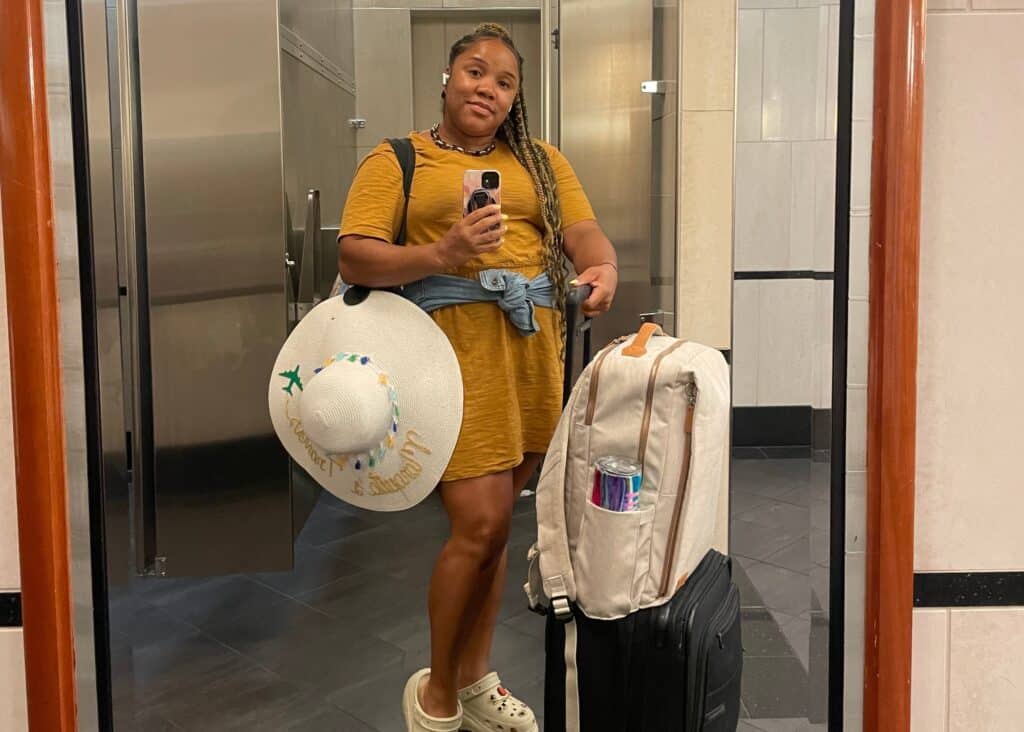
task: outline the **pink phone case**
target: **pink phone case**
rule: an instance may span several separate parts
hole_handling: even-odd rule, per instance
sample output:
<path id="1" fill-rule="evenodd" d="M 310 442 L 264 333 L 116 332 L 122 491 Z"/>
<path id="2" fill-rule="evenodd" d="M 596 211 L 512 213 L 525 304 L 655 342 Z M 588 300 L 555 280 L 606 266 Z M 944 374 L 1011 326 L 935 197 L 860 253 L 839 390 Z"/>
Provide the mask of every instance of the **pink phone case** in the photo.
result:
<path id="1" fill-rule="evenodd" d="M 500 174 L 493 170 L 468 170 L 464 172 L 463 187 L 463 216 L 467 215 L 472 211 L 492 203 L 500 205 L 501 201 L 500 188 Z M 489 173 L 498 177 L 498 186 L 493 188 L 484 188 L 484 173 Z"/>

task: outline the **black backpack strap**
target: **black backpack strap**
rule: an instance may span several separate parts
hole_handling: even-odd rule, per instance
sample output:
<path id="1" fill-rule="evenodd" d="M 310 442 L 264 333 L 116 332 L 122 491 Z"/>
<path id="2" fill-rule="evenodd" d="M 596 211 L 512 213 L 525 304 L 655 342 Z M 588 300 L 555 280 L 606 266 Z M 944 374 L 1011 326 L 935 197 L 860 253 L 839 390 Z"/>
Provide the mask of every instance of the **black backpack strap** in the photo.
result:
<path id="1" fill-rule="evenodd" d="M 403 176 L 404 205 L 402 223 L 395 243 L 403 246 L 406 242 L 408 205 L 415 169 L 416 153 L 410 138 L 389 138 L 388 142 L 391 146 L 399 162 Z"/>

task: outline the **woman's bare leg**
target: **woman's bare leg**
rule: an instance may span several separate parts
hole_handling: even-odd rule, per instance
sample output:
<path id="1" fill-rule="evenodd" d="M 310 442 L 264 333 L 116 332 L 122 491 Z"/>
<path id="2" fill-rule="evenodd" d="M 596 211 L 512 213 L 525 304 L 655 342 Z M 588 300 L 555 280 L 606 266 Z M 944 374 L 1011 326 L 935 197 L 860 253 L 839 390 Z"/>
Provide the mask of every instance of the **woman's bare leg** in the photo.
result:
<path id="1" fill-rule="evenodd" d="M 463 688 L 474 683 L 491 671 L 490 658 L 492 642 L 503 595 L 508 555 L 507 542 L 504 547 L 488 593 L 480 599 L 479 613 L 462 653 L 457 678 L 457 688 Z M 524 462 L 514 469 L 511 502 L 515 501 L 536 469 L 543 455 L 528 452 L 524 457 Z"/>
<path id="2" fill-rule="evenodd" d="M 507 544 L 513 503 L 514 472 L 506 472 L 464 480 L 442 483 L 440 493 L 451 523 L 451 534 L 436 562 L 429 591 L 429 610 L 431 626 L 431 673 L 421 695 L 421 704 L 428 715 L 447 718 L 455 714 L 459 666 L 482 606 L 481 599 L 489 594 L 495 574 L 502 563 L 504 550 Z"/>

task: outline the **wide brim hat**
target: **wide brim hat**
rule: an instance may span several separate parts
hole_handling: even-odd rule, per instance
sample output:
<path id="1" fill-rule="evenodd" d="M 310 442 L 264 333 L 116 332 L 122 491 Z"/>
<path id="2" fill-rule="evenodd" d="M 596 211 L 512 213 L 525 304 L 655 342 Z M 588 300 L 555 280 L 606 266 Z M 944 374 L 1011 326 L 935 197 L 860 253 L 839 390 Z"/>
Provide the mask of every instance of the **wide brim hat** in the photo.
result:
<path id="1" fill-rule="evenodd" d="M 393 511 L 409 508 L 424 500 L 438 484 L 455 448 L 463 416 L 463 386 L 458 360 L 446 336 L 426 313 L 403 297 L 387 292 L 373 291 L 364 297 L 331 297 L 309 311 L 289 335 L 276 360 L 269 382 L 268 403 L 274 429 L 290 456 L 323 487 L 342 500 L 367 510 Z"/>

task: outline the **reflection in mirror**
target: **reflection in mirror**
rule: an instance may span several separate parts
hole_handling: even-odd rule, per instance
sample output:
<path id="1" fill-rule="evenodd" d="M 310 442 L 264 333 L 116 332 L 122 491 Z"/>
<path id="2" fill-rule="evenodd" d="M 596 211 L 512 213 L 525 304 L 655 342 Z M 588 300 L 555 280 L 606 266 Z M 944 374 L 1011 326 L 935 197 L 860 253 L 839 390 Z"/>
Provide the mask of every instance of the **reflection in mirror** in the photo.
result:
<path id="1" fill-rule="evenodd" d="M 796 730 L 822 724 L 827 707 L 830 331 L 838 5 L 777 9 L 749 0 L 736 7 L 661 0 L 374 0 L 184 0 L 83 0 L 88 105 L 100 392 L 114 730 L 405 730 L 400 696 L 409 674 L 431 664 L 428 589 L 438 553 L 449 534 L 448 517 L 436 494 L 410 510 L 387 513 L 357 509 L 327 493 L 281 450 L 266 414 L 266 375 L 288 333 L 335 285 L 339 220 L 360 163 L 383 139 L 428 130 L 440 118 L 442 79 L 452 44 L 483 20 L 504 24 L 523 58 L 523 89 L 532 135 L 558 145 L 568 157 L 617 253 L 619 287 L 613 312 L 573 330 L 570 376 L 578 375 L 588 354 L 649 319 L 670 333 L 723 351 L 732 359 L 734 414 L 730 507 L 717 517 L 715 547 L 729 551 L 742 596 L 745 652 L 741 730 Z M 508 564 L 495 616 L 491 664 L 544 727 L 545 621 L 526 609 L 527 550 L 536 537 L 535 474 L 512 506 Z"/>
<path id="2" fill-rule="evenodd" d="M 825 730 L 828 715 L 831 379 L 839 18 L 839 2 L 804 8 L 775 8 L 740 0 L 738 50 L 733 371 L 734 418 L 730 545 L 741 585 L 745 642 L 743 730 Z"/>

